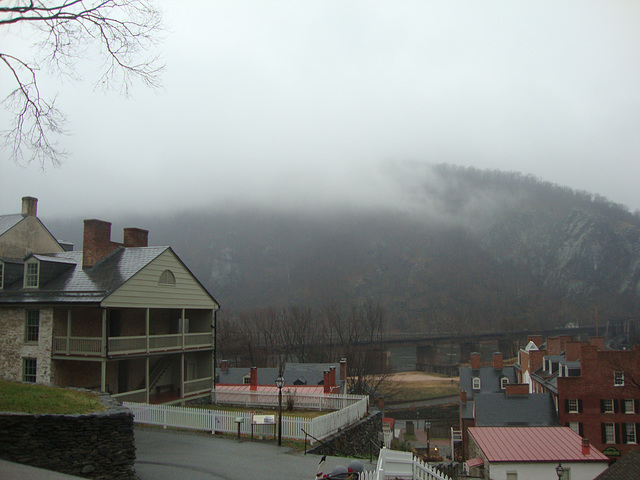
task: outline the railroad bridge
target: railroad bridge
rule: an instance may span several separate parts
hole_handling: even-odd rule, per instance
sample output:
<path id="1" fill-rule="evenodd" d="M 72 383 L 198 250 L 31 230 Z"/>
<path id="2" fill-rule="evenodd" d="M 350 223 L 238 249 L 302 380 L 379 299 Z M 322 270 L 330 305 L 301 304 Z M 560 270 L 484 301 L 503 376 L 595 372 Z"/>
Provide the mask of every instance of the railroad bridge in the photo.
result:
<path id="1" fill-rule="evenodd" d="M 379 356 L 379 365 L 386 365 L 389 369 L 394 363 L 393 352 L 401 349 L 410 350 L 415 347 L 415 370 L 453 375 L 457 375 L 459 365 L 468 363 L 472 352 L 481 352 L 483 360 L 490 361 L 494 352 L 502 352 L 505 358 L 510 358 L 516 356 L 519 349 L 525 346 L 529 335 L 535 334 L 547 337 L 566 335 L 572 336 L 576 340 L 584 341 L 598 333 L 603 335 L 604 331 L 596 332 L 596 326 L 583 326 L 579 327 L 549 329 L 534 332 L 527 330 L 504 332 L 446 333 L 412 334 L 387 334 L 373 342 L 361 342 L 374 346 Z"/>

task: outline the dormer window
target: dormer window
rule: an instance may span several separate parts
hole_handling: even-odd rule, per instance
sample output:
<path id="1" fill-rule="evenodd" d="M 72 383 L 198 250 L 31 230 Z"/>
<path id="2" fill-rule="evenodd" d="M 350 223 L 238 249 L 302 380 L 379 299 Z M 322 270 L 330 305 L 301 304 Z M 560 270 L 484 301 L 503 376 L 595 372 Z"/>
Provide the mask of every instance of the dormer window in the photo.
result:
<path id="1" fill-rule="evenodd" d="M 25 288 L 37 288 L 39 281 L 39 262 L 33 261 L 25 264 L 24 285 Z"/>
<path id="2" fill-rule="evenodd" d="M 508 377 L 503 377 L 500 379 L 501 389 L 504 390 L 506 389 L 506 385 L 510 382 L 509 381 Z"/>
<path id="3" fill-rule="evenodd" d="M 159 281 L 160 286 L 161 285 L 168 285 L 175 286 L 176 282 L 176 280 L 175 276 L 171 270 L 165 270 L 161 273 Z"/>
<path id="4" fill-rule="evenodd" d="M 481 386 L 481 379 L 478 377 L 474 377 L 472 381 L 472 386 L 473 390 L 480 390 Z"/>
<path id="5" fill-rule="evenodd" d="M 251 383 L 251 379 L 250 375 L 245 375 L 243 378 L 243 384 L 248 385 L 252 384 Z"/>

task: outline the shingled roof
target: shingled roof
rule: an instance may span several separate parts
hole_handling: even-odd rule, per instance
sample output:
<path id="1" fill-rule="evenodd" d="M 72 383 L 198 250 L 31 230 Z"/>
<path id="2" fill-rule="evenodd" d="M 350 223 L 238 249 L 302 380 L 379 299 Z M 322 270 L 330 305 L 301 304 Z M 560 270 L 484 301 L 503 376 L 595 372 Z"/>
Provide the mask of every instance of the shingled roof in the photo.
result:
<path id="1" fill-rule="evenodd" d="M 33 290 L 23 288 L 21 281 L 5 286 L 4 290 L 0 291 L 0 303 L 6 304 L 17 303 L 39 303 L 44 302 L 57 303 L 61 302 L 90 303 L 100 302 L 164 252 L 172 248 L 164 246 L 162 247 L 140 247 L 118 248 L 92 267 L 88 268 L 82 268 L 82 252 L 65 252 L 43 255 L 34 255 L 39 261 L 44 263 L 48 262 L 66 266 L 62 271 L 48 282 Z"/>

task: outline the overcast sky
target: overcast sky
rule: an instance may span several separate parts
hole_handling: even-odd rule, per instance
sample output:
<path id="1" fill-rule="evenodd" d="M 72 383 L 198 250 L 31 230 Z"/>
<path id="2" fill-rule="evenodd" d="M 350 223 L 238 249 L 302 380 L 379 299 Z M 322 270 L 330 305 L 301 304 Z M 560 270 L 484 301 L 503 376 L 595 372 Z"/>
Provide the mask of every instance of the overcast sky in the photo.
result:
<path id="1" fill-rule="evenodd" d="M 91 65 L 81 68 L 88 82 L 78 83 L 42 76 L 43 89 L 59 91 L 58 104 L 68 115 L 70 135 L 62 140 L 70 155 L 60 168 L 20 167 L 8 161 L 6 151 L 0 150 L 0 213 L 17 213 L 22 195 L 38 196 L 40 217 L 75 215 L 108 219 L 110 215 L 183 209 L 195 205 L 252 203 L 297 206 L 343 203 L 391 204 L 402 189 L 390 180 L 389 165 L 395 162 L 445 163 L 521 172 L 576 189 L 598 193 L 633 210 L 640 209 L 640 2 L 634 1 L 358 1 L 161 1 L 167 31 L 160 50 L 167 67 L 161 91 L 151 91 L 138 84 L 129 99 L 93 90 Z M 18 41 L 2 33 L 0 39 L 6 51 Z M 11 87 L 3 75 L 0 92 L 3 98 Z M 8 112 L 1 110 L 2 129 L 7 128 Z"/>

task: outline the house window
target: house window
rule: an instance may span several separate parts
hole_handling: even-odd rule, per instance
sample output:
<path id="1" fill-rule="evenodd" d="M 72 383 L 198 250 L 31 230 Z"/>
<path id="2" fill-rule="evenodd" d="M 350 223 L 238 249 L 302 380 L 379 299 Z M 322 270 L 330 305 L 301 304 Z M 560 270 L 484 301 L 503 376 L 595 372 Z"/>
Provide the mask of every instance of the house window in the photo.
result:
<path id="1" fill-rule="evenodd" d="M 578 422 L 569 422 L 568 425 L 573 431 L 579 434 L 581 433 L 580 430 L 580 423 Z"/>
<path id="2" fill-rule="evenodd" d="M 26 312 L 25 333 L 25 342 L 29 342 L 31 343 L 38 342 L 39 338 L 39 310 L 29 310 Z"/>
<path id="3" fill-rule="evenodd" d="M 508 377 L 502 377 L 500 380 L 501 384 L 501 388 L 502 390 L 506 389 L 506 385 L 510 382 L 509 381 Z"/>
<path id="4" fill-rule="evenodd" d="M 39 263 L 35 262 L 25 264 L 25 269 L 24 286 L 27 287 L 33 288 L 38 286 Z"/>
<path id="5" fill-rule="evenodd" d="M 620 371 L 615 371 L 614 374 L 614 386 L 619 387 L 624 386 L 624 372 Z"/>
<path id="6" fill-rule="evenodd" d="M 243 384 L 248 385 L 252 384 L 251 383 L 251 377 L 248 375 L 243 377 Z"/>
<path id="7" fill-rule="evenodd" d="M 606 423 L 604 424 L 603 425 L 603 443 L 608 444 L 615 444 L 615 427 L 614 423 Z"/>
<path id="8" fill-rule="evenodd" d="M 635 412 L 635 403 L 634 399 L 625 399 L 623 402 L 624 409 L 624 413 L 630 414 L 634 414 Z"/>
<path id="9" fill-rule="evenodd" d="M 174 285 L 176 284 L 176 280 L 175 276 L 172 271 L 168 270 L 164 270 L 160 275 L 159 284 L 164 285 Z"/>
<path id="10" fill-rule="evenodd" d="M 579 413 L 579 404 L 578 399 L 568 399 L 568 403 L 567 410 L 568 413 Z"/>
<path id="11" fill-rule="evenodd" d="M 473 379 L 472 388 L 475 390 L 480 390 L 481 386 L 481 379 L 478 377 L 474 377 Z"/>
<path id="12" fill-rule="evenodd" d="M 636 438 L 636 424 L 634 423 L 627 423 L 623 425 L 625 425 L 625 429 L 626 439 L 625 443 L 630 444 L 635 444 L 637 443 Z"/>
<path id="13" fill-rule="evenodd" d="M 22 378 L 24 382 L 34 383 L 36 382 L 37 364 L 37 359 L 33 358 L 23 358 L 23 367 Z"/>
<path id="14" fill-rule="evenodd" d="M 506 472 L 506 480 L 518 480 L 517 472 Z"/>
<path id="15" fill-rule="evenodd" d="M 614 413 L 615 411 L 614 400 L 612 399 L 604 399 L 602 402 L 602 413 Z"/>

